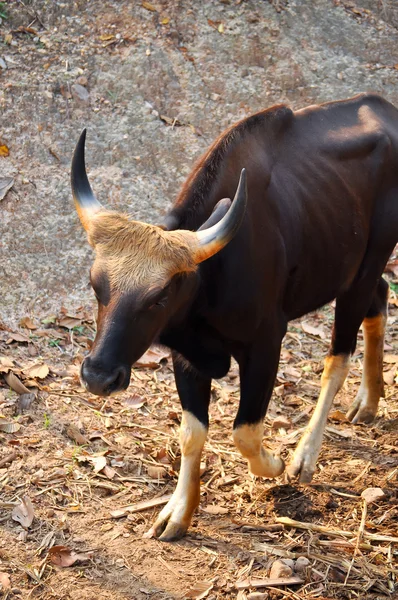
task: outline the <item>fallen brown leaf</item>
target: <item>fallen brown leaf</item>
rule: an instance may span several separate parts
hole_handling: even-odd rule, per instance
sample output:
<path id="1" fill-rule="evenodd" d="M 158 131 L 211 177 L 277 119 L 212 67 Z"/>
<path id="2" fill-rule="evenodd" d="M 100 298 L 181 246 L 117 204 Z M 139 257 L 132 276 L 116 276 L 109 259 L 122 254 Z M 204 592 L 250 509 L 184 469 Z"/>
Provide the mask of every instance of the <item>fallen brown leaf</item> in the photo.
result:
<path id="1" fill-rule="evenodd" d="M 147 470 L 149 477 L 153 478 L 154 479 L 162 479 L 166 476 L 166 471 L 164 467 L 163 467 L 155 465 L 151 466 L 148 466 Z"/>
<path id="2" fill-rule="evenodd" d="M 397 372 L 397 370 L 394 366 L 394 368 L 388 371 L 383 373 L 383 379 L 385 384 L 388 385 L 392 386 L 394 384 L 394 380 L 396 376 Z"/>
<path id="3" fill-rule="evenodd" d="M 46 378 L 49 373 L 49 366 L 44 363 L 40 363 L 42 364 L 37 364 L 30 367 L 23 371 L 25 375 L 26 375 L 31 378 L 35 378 L 42 379 Z"/>
<path id="4" fill-rule="evenodd" d="M 13 342 L 25 343 L 29 343 L 30 339 L 25 335 L 17 332 L 10 332 L 9 335 L 8 339 L 6 341 L 7 344 L 11 344 Z"/>
<path id="5" fill-rule="evenodd" d="M 141 407 L 145 404 L 146 400 L 137 394 L 133 394 L 132 396 L 123 400 L 124 404 L 126 404 L 128 407 L 137 409 Z"/>
<path id="6" fill-rule="evenodd" d="M 73 327 L 81 325 L 82 323 L 81 319 L 76 318 L 68 315 L 67 315 L 63 317 L 58 321 L 59 326 L 64 327 L 62 328 L 72 329 Z"/>
<path id="7" fill-rule="evenodd" d="M 7 433 L 14 433 L 20 430 L 22 425 L 13 421 L 4 421 L 0 417 L 0 431 Z"/>
<path id="8" fill-rule="evenodd" d="M 321 339 L 325 339 L 326 335 L 324 331 L 321 327 L 317 327 L 312 325 L 307 321 L 303 321 L 302 323 L 301 321 L 301 326 L 304 332 L 312 335 L 320 337 Z"/>
<path id="9" fill-rule="evenodd" d="M 22 318 L 19 324 L 22 327 L 24 327 L 30 330 L 36 330 L 37 328 L 37 326 L 35 325 L 30 317 L 26 316 L 27 317 Z"/>
<path id="10" fill-rule="evenodd" d="M 89 560 L 93 557 L 93 552 L 83 553 L 77 553 L 65 546 L 59 545 L 57 546 L 53 546 L 48 552 L 47 556 L 50 562 L 55 565 L 63 568 L 71 566 L 75 563 Z"/>
<path id="11" fill-rule="evenodd" d="M 116 470 L 109 466 L 110 465 L 105 465 L 104 469 L 103 467 L 103 472 L 106 477 L 111 480 L 113 479 L 116 474 Z"/>
<path id="12" fill-rule="evenodd" d="M 9 371 L 5 376 L 4 374 L 4 379 L 11 389 L 19 394 L 23 394 L 30 393 L 29 390 L 19 379 L 12 371 Z"/>
<path id="13" fill-rule="evenodd" d="M 348 421 L 347 417 L 346 416 L 343 412 L 339 410 L 335 410 L 329 414 L 329 418 L 334 421 L 339 422 L 343 422 L 347 423 Z"/>
<path id="14" fill-rule="evenodd" d="M 383 358 L 383 362 L 389 364 L 394 364 L 398 363 L 398 355 L 389 354 L 385 354 Z"/>
<path id="15" fill-rule="evenodd" d="M 106 467 L 107 461 L 105 456 L 88 456 L 90 457 L 85 457 L 87 461 L 91 462 L 93 465 L 94 469 L 93 469 L 95 473 L 98 473 Z"/>
<path id="16" fill-rule="evenodd" d="M 22 502 L 13 509 L 12 514 L 12 519 L 20 523 L 25 529 L 29 528 L 33 521 L 34 517 L 34 511 L 32 503 L 28 495 L 22 497 Z"/>
<path id="17" fill-rule="evenodd" d="M 14 367 L 14 364 L 12 360 L 6 357 L 0 357 L 0 373 L 8 373 L 9 370 Z"/>
<path id="18" fill-rule="evenodd" d="M 187 591 L 183 594 L 183 598 L 197 600 L 201 600 L 205 598 L 213 588 L 213 582 L 209 581 L 198 581 Z"/>
<path id="19" fill-rule="evenodd" d="M 170 356 L 170 352 L 162 349 L 155 346 L 152 346 L 148 351 L 144 353 L 140 359 L 136 362 L 134 366 L 137 367 L 153 368 L 157 368 L 162 360 L 166 359 Z"/>
<path id="20" fill-rule="evenodd" d="M 84 445 L 88 444 L 88 439 L 82 434 L 81 433 L 76 425 L 72 424 L 70 424 L 66 429 L 66 433 L 68 437 L 74 441 L 79 445 Z"/>
<path id="21" fill-rule="evenodd" d="M 0 157 L 5 157 L 9 156 L 9 149 L 5 144 L 1 144 L 3 145 L 0 145 Z M 5 37 L 7 37 L 6 35 Z"/>
<path id="22" fill-rule="evenodd" d="M 227 508 L 216 505 L 208 505 L 202 509 L 205 512 L 209 514 L 216 515 L 226 514 L 230 511 Z"/>

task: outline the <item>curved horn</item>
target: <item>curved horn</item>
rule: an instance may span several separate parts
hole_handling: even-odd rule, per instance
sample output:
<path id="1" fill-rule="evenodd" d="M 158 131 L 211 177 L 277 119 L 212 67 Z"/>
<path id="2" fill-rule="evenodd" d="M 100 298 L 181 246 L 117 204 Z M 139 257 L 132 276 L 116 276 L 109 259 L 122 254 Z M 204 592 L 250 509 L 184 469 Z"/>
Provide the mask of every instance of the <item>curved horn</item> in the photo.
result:
<path id="1" fill-rule="evenodd" d="M 246 170 L 242 169 L 236 193 L 231 206 L 227 213 L 218 223 L 207 229 L 195 232 L 199 245 L 195 250 L 194 259 L 197 264 L 209 258 L 221 250 L 233 238 L 242 222 L 244 216 L 247 203 L 247 191 Z"/>
<path id="2" fill-rule="evenodd" d="M 103 209 L 102 205 L 98 202 L 93 193 L 89 182 L 87 176 L 85 165 L 85 149 L 86 129 L 83 129 L 73 155 L 71 173 L 71 184 L 75 205 L 80 219 L 85 229 L 87 230 L 90 220 L 95 213 Z"/>

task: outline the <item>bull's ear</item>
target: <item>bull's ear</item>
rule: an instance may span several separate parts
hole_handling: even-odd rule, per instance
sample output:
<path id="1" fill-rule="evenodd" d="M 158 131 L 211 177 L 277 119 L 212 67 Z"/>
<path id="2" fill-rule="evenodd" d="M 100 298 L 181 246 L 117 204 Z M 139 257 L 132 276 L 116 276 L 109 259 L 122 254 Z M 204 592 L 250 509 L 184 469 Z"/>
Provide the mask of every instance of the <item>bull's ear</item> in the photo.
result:
<path id="1" fill-rule="evenodd" d="M 171 213 L 167 215 L 166 215 L 161 222 L 157 224 L 158 227 L 166 231 L 173 231 L 178 229 L 179 228 L 180 220 L 178 216 Z"/>
<path id="2" fill-rule="evenodd" d="M 75 149 L 72 161 L 71 176 L 71 185 L 76 209 L 84 228 L 88 230 L 90 221 L 95 213 L 104 210 L 102 206 L 95 197 L 92 191 L 87 175 L 85 165 L 85 147 L 86 129 L 84 129 L 80 137 Z"/>
<path id="3" fill-rule="evenodd" d="M 211 227 L 217 223 L 225 216 L 229 209 L 232 203 L 231 199 L 227 198 L 224 198 L 217 203 L 212 212 L 209 218 L 199 227 L 198 231 L 206 230 Z"/>

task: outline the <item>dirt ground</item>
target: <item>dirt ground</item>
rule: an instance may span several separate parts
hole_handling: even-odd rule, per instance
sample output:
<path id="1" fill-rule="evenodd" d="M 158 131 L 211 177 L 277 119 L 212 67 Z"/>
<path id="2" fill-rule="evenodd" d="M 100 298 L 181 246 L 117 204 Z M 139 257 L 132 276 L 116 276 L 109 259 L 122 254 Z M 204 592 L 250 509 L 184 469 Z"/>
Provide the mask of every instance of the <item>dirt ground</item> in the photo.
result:
<path id="1" fill-rule="evenodd" d="M 361 334 L 349 376 L 330 417 L 317 470 L 311 486 L 301 486 L 283 476 L 274 481 L 251 478 L 230 437 L 237 405 L 238 381 L 235 366 L 224 380 L 214 383 L 210 433 L 203 457 L 201 504 L 186 538 L 172 545 L 141 538 L 175 485 L 179 467 L 178 430 L 180 411 L 169 358 L 156 350 L 134 370 L 129 390 L 105 403 L 87 394 L 78 381 L 79 365 L 94 336 L 91 293 L 87 285 L 90 252 L 72 207 L 69 186 L 70 156 L 81 128 L 88 126 L 88 158 L 91 181 L 101 201 L 153 222 L 165 211 L 196 158 L 223 128 L 252 111 L 284 101 L 296 107 L 373 90 L 398 104 L 398 13 L 395 1 L 238 1 L 166 2 L 16 0 L 0 3 L 0 199 L 8 177 L 13 185 L 0 203 L 0 597 L 69 600 L 178 599 L 373 599 L 398 598 L 398 396 L 397 392 L 398 288 L 396 254 L 387 276 L 391 287 L 384 367 L 385 395 L 373 426 L 352 425 L 343 418 L 359 387 L 364 347 Z M 329 306 L 290 325 L 284 344 L 273 398 L 266 420 L 266 443 L 288 460 L 316 404 L 323 361 L 330 337 L 334 309 Z M 277 559 L 289 560 L 299 583 L 271 589 L 260 585 Z M 366 507 L 361 493 L 374 486 L 384 493 Z"/>
<path id="2" fill-rule="evenodd" d="M 260 598 L 314 598 L 365 599 L 398 597 L 398 460 L 397 427 L 398 420 L 397 369 L 398 308 L 397 281 L 393 279 L 384 366 L 385 398 L 381 400 L 378 418 L 372 426 L 352 425 L 343 417 L 359 386 L 363 347 L 361 334 L 349 376 L 330 417 L 313 485 L 301 486 L 283 476 L 274 481 L 253 478 L 231 442 L 231 428 L 237 406 L 238 384 L 236 367 L 224 380 L 213 383 L 210 435 L 203 455 L 201 504 L 186 538 L 171 545 L 142 537 L 160 508 L 139 505 L 144 501 L 167 497 L 175 487 L 179 465 L 178 430 L 180 411 L 169 358 L 155 350 L 134 370 L 130 389 L 104 403 L 85 392 L 78 380 L 78 366 L 93 337 L 93 324 L 89 314 L 62 311 L 42 322 L 26 318 L 20 331 L 0 331 L 0 369 L 6 378 L 0 388 L 0 572 L 10 577 L 6 598 L 37 598 L 48 600 L 130 599 L 223 598 L 254 599 L 254 581 L 266 577 L 275 559 L 292 558 L 294 567 L 307 558 L 302 571 L 294 574 L 302 583 L 265 592 Z M 288 459 L 314 407 L 319 388 L 320 373 L 332 322 L 331 306 L 291 324 L 284 343 L 274 396 L 266 420 L 266 443 Z M 366 515 L 361 493 L 371 487 L 382 489 L 381 496 L 368 506 Z M 284 517 L 300 522 L 287 525 L 278 520 Z M 21 502 L 25 502 L 26 515 L 21 517 Z M 28 388 L 20 389 L 21 379 Z"/>

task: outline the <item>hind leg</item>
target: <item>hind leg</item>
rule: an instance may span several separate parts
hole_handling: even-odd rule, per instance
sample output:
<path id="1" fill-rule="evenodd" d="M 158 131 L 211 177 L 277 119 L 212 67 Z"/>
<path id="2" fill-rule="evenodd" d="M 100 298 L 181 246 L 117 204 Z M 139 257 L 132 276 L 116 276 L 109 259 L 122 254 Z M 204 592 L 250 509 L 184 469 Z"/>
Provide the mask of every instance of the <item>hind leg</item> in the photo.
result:
<path id="1" fill-rule="evenodd" d="M 287 471 L 290 476 L 299 475 L 300 482 L 309 484 L 315 471 L 316 463 L 320 450 L 329 411 L 336 395 L 342 386 L 348 373 L 351 355 L 355 350 L 357 334 L 362 321 L 367 314 L 378 283 L 378 276 L 371 277 L 369 271 L 366 278 L 359 276 L 349 289 L 336 300 L 335 320 L 331 345 L 329 353 L 325 360 L 324 370 L 321 381 L 321 392 L 315 410 L 305 431 L 297 447 Z M 372 356 L 369 355 L 369 363 Z"/>
<path id="2" fill-rule="evenodd" d="M 377 287 L 372 304 L 362 324 L 364 339 L 364 356 L 362 378 L 360 388 L 355 400 L 347 412 L 348 419 L 355 423 L 361 422 L 368 423 L 372 421 L 376 415 L 378 407 L 379 399 L 384 396 L 383 369 L 383 357 L 384 337 L 387 312 L 388 286 L 387 282 L 381 278 Z"/>

